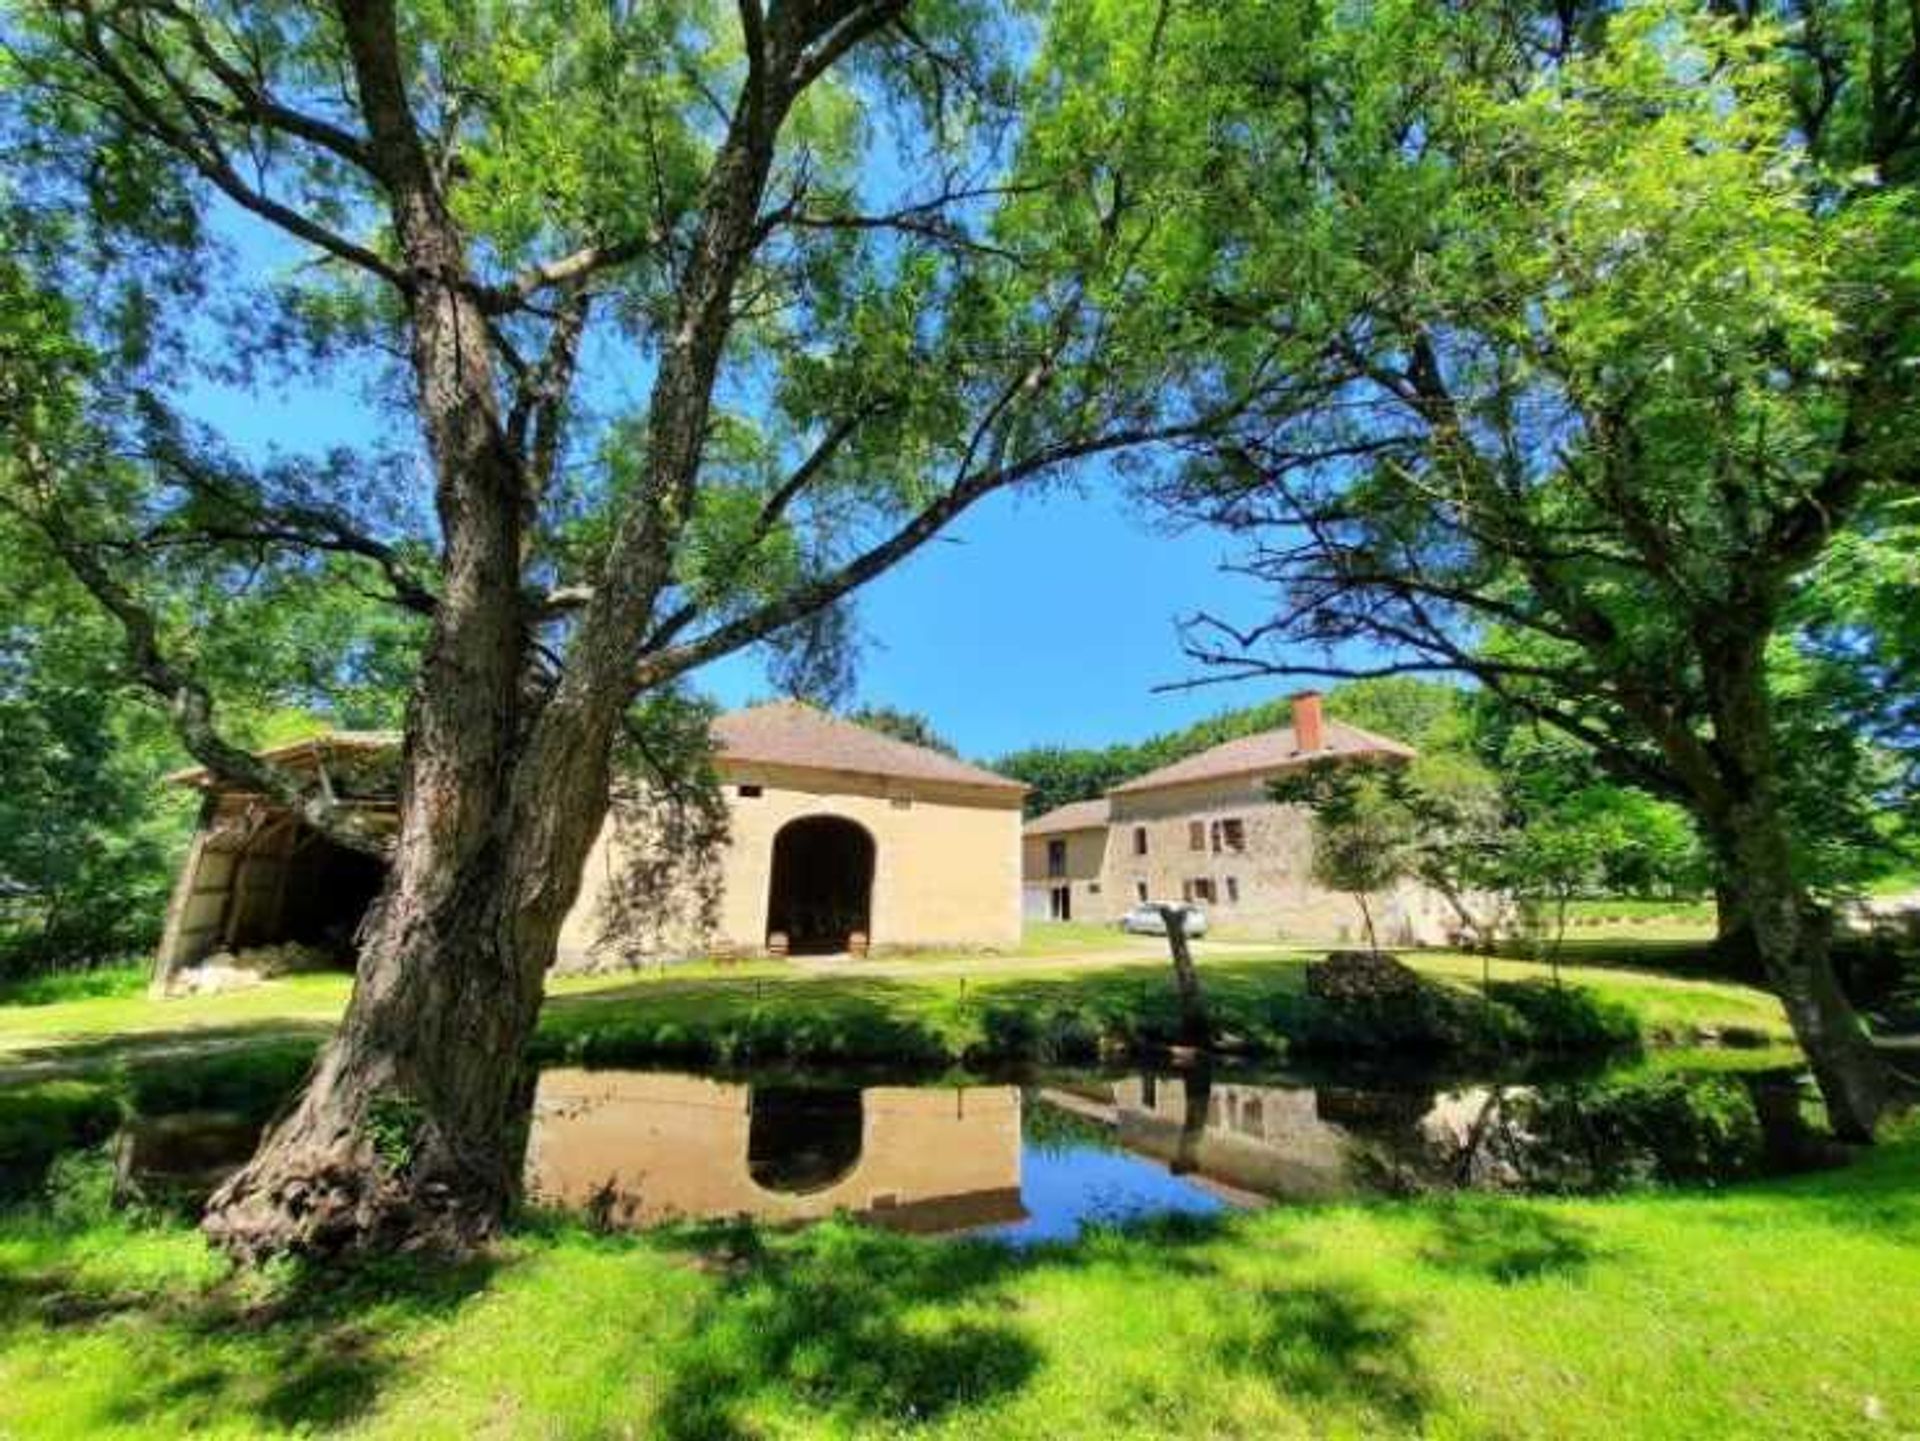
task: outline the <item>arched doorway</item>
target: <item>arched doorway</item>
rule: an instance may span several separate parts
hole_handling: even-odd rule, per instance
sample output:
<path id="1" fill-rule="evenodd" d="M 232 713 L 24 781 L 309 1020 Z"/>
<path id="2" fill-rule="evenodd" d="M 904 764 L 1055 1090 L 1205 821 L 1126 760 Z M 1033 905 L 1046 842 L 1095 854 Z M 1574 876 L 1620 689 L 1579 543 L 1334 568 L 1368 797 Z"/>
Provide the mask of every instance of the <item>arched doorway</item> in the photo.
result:
<path id="1" fill-rule="evenodd" d="M 750 1178 L 764 1190 L 799 1195 L 825 1190 L 846 1177 L 860 1161 L 864 1137 L 863 1093 L 859 1089 L 774 1086 L 754 1086 L 750 1092 L 748 1162 Z"/>
<path id="2" fill-rule="evenodd" d="M 768 916 L 768 934 L 784 933 L 790 953 L 833 953 L 847 950 L 853 932 L 870 933 L 870 908 L 876 849 L 869 832 L 854 822 L 835 816 L 810 816 L 787 823 L 774 838 Z"/>

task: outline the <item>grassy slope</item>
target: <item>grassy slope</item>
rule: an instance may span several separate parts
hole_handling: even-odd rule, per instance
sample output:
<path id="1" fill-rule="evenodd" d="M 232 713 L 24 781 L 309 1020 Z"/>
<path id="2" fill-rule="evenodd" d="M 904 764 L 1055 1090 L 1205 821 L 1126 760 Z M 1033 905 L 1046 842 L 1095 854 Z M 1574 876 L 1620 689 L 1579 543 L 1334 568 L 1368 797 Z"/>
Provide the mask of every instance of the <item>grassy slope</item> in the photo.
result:
<path id="1" fill-rule="evenodd" d="M 680 967 L 635 978 L 591 978 L 554 983 L 542 1032 L 553 1045 L 587 1030 L 669 1026 L 693 1038 L 727 1027 L 819 1038 L 821 1053 L 876 1032 L 913 1036 L 957 1051 L 978 1035 L 983 1010 L 1082 1011 L 1095 1019 L 1171 1004 L 1165 962 L 1148 946 L 1132 958 L 1085 965 L 1063 950 L 1028 958 L 934 959 L 875 966 L 873 972 L 815 975 L 778 962 L 729 967 Z M 136 995 L 0 1008 L 0 1064 L 9 1057 L 113 1055 L 137 1043 L 159 1047 L 216 1039 L 323 1033 L 338 1016 L 347 990 L 344 976 L 292 977 L 231 995 L 157 1002 Z M 1631 1006 L 1649 1033 L 1679 1035 L 1705 1027 L 1743 1026 L 1779 1036 L 1786 1030 L 1776 1001 L 1749 988 L 1598 966 L 1568 966 L 1564 979 Z M 1203 963 L 1212 998 L 1228 1019 L 1258 1012 L 1273 995 L 1299 992 L 1308 953 L 1267 956 L 1220 953 Z M 1478 981 L 1482 959 L 1434 951 L 1407 957 L 1422 971 L 1467 987 Z M 1539 978 L 1545 969 L 1522 961 L 1500 960 L 1491 964 L 1495 980 Z"/>
<path id="2" fill-rule="evenodd" d="M 233 1282 L 183 1226 L 134 1231 L 113 1220 L 62 1233 L 41 1222 L 0 1226 L 0 1436 L 262 1435 L 349 1425 L 367 1434 L 411 1437 L 930 1434 L 956 1437 L 1430 1435 L 1518 1436 L 1903 1435 L 1920 1422 L 1920 1129 L 1910 1124 L 1876 1154 L 1846 1171 L 1718 1193 L 1670 1193 L 1563 1202 L 1492 1199 L 1279 1209 L 1207 1227 L 1096 1238 L 1023 1256 L 985 1247 L 917 1242 L 838 1224 L 779 1237 L 741 1231 L 608 1239 L 565 1226 L 515 1236 L 490 1263 L 436 1276 L 401 1267 L 363 1280 Z"/>

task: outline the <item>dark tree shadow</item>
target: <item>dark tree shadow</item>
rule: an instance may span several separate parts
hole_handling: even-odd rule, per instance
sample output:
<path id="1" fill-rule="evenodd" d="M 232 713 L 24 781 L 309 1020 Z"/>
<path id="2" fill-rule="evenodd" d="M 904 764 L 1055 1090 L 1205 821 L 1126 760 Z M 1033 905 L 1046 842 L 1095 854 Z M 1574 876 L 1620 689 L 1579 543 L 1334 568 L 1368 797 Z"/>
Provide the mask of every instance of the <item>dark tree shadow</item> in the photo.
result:
<path id="1" fill-rule="evenodd" d="M 1598 1255 L 1589 1227 L 1510 1201 L 1486 1204 L 1463 1198 L 1439 1207 L 1433 1215 L 1433 1236 L 1420 1253 L 1423 1261 L 1436 1268 L 1479 1276 L 1505 1285 L 1551 1276 L 1570 1277 L 1582 1274 Z"/>
<path id="2" fill-rule="evenodd" d="M 187 1417 L 192 1427 L 254 1426 L 263 1431 L 326 1432 L 349 1424 L 372 1410 L 385 1386 L 409 1360 L 399 1339 L 418 1320 L 446 1315 L 489 1284 L 498 1266 L 489 1259 L 453 1264 L 401 1260 L 351 1267 L 289 1269 L 268 1283 L 236 1273 L 195 1292 L 104 1286 L 82 1272 L 48 1268 L 0 1269 L 0 1326 L 83 1330 L 109 1325 L 129 1333 L 155 1360 L 144 1370 L 127 1370 L 101 1421 L 156 1433 Z"/>
<path id="3" fill-rule="evenodd" d="M 1431 1387 L 1412 1348 L 1416 1325 L 1410 1312 L 1350 1282 L 1326 1282 L 1263 1290 L 1258 1297 L 1260 1315 L 1252 1334 L 1231 1344 L 1224 1359 L 1258 1373 L 1275 1389 L 1295 1399 L 1348 1406 L 1401 1429 L 1415 1429 L 1431 1404 Z"/>
<path id="4" fill-rule="evenodd" d="M 693 1229 L 682 1238 L 700 1265 L 722 1272 L 723 1284 L 694 1319 L 671 1374 L 655 1420 L 660 1435 L 681 1441 L 742 1435 L 750 1430 L 745 1414 L 756 1393 L 774 1392 L 819 1414 L 822 1422 L 916 1425 L 988 1403 L 1025 1385 L 1038 1365 L 1038 1348 L 1010 1321 L 1002 1283 L 1028 1260 L 1001 1247 L 981 1244 L 908 1244 L 852 1224 L 829 1224 L 798 1235 L 773 1235 L 750 1227 Z"/>

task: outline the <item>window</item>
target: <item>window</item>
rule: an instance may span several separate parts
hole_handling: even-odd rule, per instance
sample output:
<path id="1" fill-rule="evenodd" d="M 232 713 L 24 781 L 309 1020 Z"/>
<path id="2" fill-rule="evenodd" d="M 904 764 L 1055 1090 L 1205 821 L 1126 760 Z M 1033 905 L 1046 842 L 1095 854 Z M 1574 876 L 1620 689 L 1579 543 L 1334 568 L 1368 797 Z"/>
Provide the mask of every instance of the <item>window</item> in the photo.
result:
<path id="1" fill-rule="evenodd" d="M 1187 899 L 1213 903 L 1216 899 L 1216 889 L 1212 878 L 1196 878 L 1186 884 Z"/>
<path id="2" fill-rule="evenodd" d="M 1087 890 L 1090 895 L 1097 895 L 1101 893 L 1101 884 L 1097 881 L 1087 883 Z"/>
<path id="3" fill-rule="evenodd" d="M 1050 878 L 1057 878 L 1066 876 L 1067 847 L 1065 839 L 1052 839 L 1047 842 L 1047 873 Z"/>
<path id="4" fill-rule="evenodd" d="M 1050 918 L 1056 921 L 1066 921 L 1072 919 L 1071 902 L 1071 888 L 1066 886 L 1051 888 L 1049 900 Z"/>
<path id="5" fill-rule="evenodd" d="M 1198 820 L 1189 822 L 1189 846 L 1192 851 L 1203 851 L 1206 846 L 1206 828 L 1204 823 Z"/>
<path id="6" fill-rule="evenodd" d="M 1144 881 L 1136 881 L 1135 886 L 1137 899 L 1139 903 L 1144 904 L 1148 902 L 1148 884 Z"/>
<path id="7" fill-rule="evenodd" d="M 1226 818 L 1215 823 L 1215 828 L 1213 849 L 1216 853 L 1224 849 L 1236 853 L 1245 851 L 1245 834 L 1243 821 L 1239 818 Z"/>
<path id="8" fill-rule="evenodd" d="M 1240 897 L 1239 886 L 1237 877 L 1226 877 L 1225 884 L 1226 901 L 1230 904 L 1238 904 Z"/>
<path id="9" fill-rule="evenodd" d="M 1133 850 L 1135 855 L 1142 856 L 1148 854 L 1148 841 L 1146 828 L 1142 826 L 1135 826 L 1133 833 Z"/>
<path id="10" fill-rule="evenodd" d="M 738 795 L 743 798 L 758 798 L 764 793 L 761 784 L 749 783 L 742 783 L 737 788 Z"/>
<path id="11" fill-rule="evenodd" d="M 1194 883 L 1190 880 L 1183 880 L 1181 890 L 1182 902 L 1191 902 L 1194 898 Z"/>

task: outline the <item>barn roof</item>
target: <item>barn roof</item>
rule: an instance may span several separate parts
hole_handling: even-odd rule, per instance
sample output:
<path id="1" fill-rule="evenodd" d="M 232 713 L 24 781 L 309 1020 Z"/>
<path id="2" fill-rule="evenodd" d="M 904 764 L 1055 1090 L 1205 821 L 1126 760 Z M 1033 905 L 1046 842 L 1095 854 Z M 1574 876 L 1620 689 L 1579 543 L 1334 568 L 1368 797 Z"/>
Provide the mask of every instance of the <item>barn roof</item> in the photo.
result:
<path id="1" fill-rule="evenodd" d="M 313 759 L 336 752 L 373 753 L 399 750 L 403 737 L 398 731 L 370 730 L 327 730 L 252 752 L 256 758 L 263 761 L 285 763 Z M 216 785 L 217 781 L 205 766 L 193 766 L 168 774 L 164 779 L 169 783 L 200 786 Z"/>
<path id="2" fill-rule="evenodd" d="M 1056 834 L 1079 830 L 1104 828 L 1110 821 L 1110 804 L 1104 796 L 1092 799 L 1072 802 L 1056 808 L 1028 821 L 1023 828 L 1025 834 L 1031 836 Z"/>
<path id="3" fill-rule="evenodd" d="M 902 741 L 798 702 L 776 702 L 723 714 L 713 722 L 712 733 L 719 762 L 770 764 L 993 789 L 1016 797 L 1027 788 L 1021 783 L 931 749 Z M 396 731 L 328 731 L 256 752 L 261 759 L 296 764 L 308 758 L 342 752 L 398 751 L 402 738 Z M 184 785 L 218 786 L 205 767 L 193 767 L 168 775 L 167 780 Z"/>
<path id="4" fill-rule="evenodd" d="M 896 739 L 799 702 L 782 700 L 720 715 L 711 728 L 721 763 L 758 763 L 873 775 L 997 790 L 1016 797 L 1027 789 L 1021 783 L 932 749 Z"/>
<path id="5" fill-rule="evenodd" d="M 1301 752 L 1293 728 L 1282 727 L 1222 743 L 1112 788 L 1110 795 L 1123 795 L 1164 788 L 1243 776 L 1277 773 L 1325 759 L 1344 756 L 1376 756 L 1410 758 L 1417 754 L 1412 747 L 1329 717 L 1323 724 L 1322 746 L 1314 752 Z"/>

